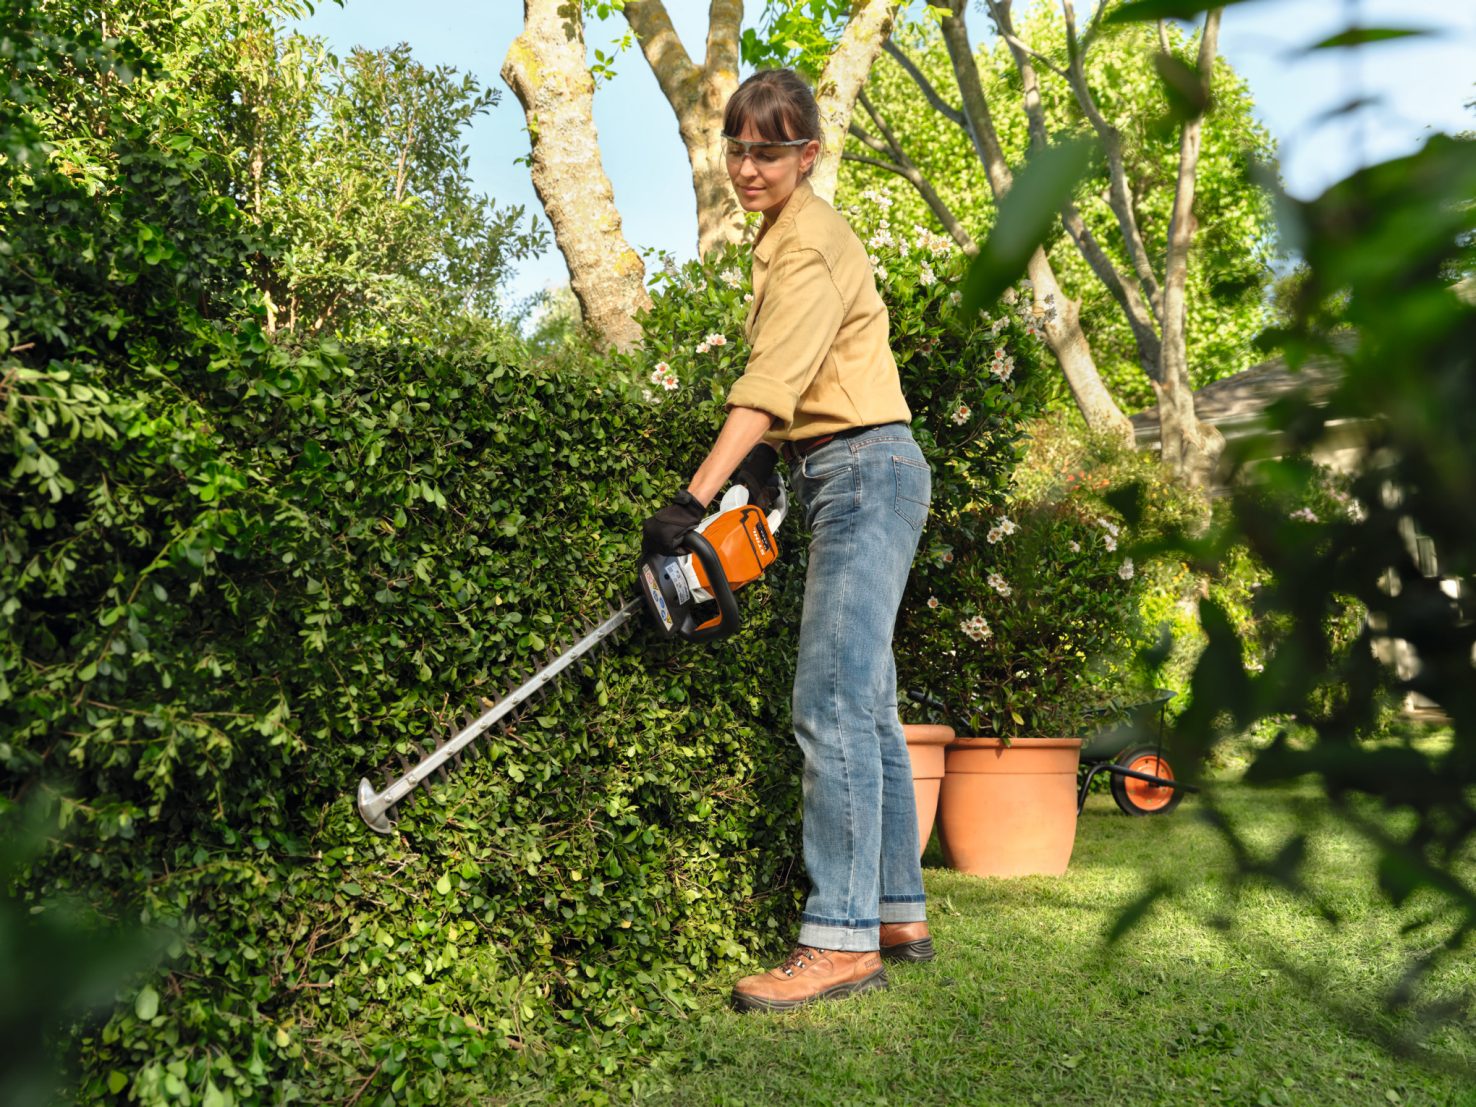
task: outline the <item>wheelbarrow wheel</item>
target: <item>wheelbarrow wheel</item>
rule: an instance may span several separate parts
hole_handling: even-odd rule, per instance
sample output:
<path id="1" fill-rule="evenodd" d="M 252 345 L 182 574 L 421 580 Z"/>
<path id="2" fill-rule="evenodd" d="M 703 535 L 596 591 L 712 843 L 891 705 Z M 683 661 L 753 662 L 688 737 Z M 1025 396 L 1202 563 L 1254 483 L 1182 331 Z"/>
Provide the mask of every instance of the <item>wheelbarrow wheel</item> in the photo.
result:
<path id="1" fill-rule="evenodd" d="M 1111 779 L 1111 792 L 1119 808 L 1126 814 L 1132 816 L 1163 815 L 1172 812 L 1182 800 L 1183 794 L 1180 790 L 1153 784 L 1149 782 L 1114 773 Z M 1169 761 L 1154 747 L 1136 747 L 1125 751 L 1116 758 L 1116 764 L 1163 779 L 1172 780 L 1176 778 Z"/>

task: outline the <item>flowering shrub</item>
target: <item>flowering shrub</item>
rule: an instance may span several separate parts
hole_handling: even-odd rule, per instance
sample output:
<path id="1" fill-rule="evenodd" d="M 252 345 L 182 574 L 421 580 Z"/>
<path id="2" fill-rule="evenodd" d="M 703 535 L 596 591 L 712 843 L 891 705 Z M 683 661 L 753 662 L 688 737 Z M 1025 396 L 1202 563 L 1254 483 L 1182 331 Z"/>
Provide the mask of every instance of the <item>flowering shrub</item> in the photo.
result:
<path id="1" fill-rule="evenodd" d="M 922 688 L 948 707 L 948 721 L 967 736 L 1071 736 L 1080 734 L 1083 709 L 1117 692 L 1134 649 L 1143 637 L 1135 611 L 1143 580 L 1131 559 L 1118 550 L 1122 527 L 1094 497 L 1076 490 L 1053 500 L 1011 502 L 1008 516 L 997 510 L 968 509 L 952 526 L 985 531 L 985 542 L 968 543 L 947 530 L 914 569 L 914 587 L 927 589 L 926 603 L 909 605 L 899 620 L 898 638 L 913 643 L 902 678 L 907 687 Z M 935 552 L 949 538 L 954 539 L 947 558 Z"/>

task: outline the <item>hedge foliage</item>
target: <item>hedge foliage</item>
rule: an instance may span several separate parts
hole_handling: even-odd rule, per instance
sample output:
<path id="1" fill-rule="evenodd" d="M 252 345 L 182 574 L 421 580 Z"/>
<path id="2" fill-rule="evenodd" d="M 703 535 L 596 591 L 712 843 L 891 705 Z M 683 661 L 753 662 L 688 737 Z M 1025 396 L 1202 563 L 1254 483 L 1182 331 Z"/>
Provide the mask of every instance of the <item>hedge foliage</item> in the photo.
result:
<path id="1" fill-rule="evenodd" d="M 83 1099 L 99 1102 L 484 1102 L 536 1085 L 572 1098 L 622 1097 L 698 980 L 754 963 L 790 938 L 802 888 L 798 858 L 799 774 L 787 716 L 806 538 L 796 524 L 780 534 L 782 561 L 744 597 L 746 633 L 709 650 L 659 643 L 641 630 L 580 670 L 403 818 L 397 838 L 371 836 L 351 806 L 358 776 L 416 752 L 459 714 L 501 693 L 632 590 L 639 520 L 688 479 L 721 422 L 721 398 L 741 366 L 745 275 L 726 257 L 657 288 L 644 354 L 535 362 L 474 350 L 446 356 L 418 343 L 290 346 L 272 335 L 251 272 L 270 245 L 234 201 L 231 164 L 218 156 L 209 96 L 168 74 L 147 47 L 6 8 L 13 95 L 0 116 L 0 206 L 10 235 L 0 277 L 0 408 L 7 456 L 0 496 L 0 820 L 40 823 L 47 845 L 19 861 L 5 857 L 0 934 L 10 979 L 34 982 L 18 1006 L 0 1006 L 7 1042 L 36 1025 L 52 1026 Z M 1023 347 L 1011 386 L 978 372 L 997 336 L 950 313 L 949 260 L 916 243 L 881 250 L 896 349 L 937 479 L 938 510 L 1003 497 L 1022 419 L 1035 409 L 1031 353 Z M 59 994 L 24 952 L 75 941 L 76 907 L 163 938 L 156 969 Z M 675 391 L 650 386 L 667 346 L 684 352 Z M 105 987 L 95 1016 L 78 996 Z"/>

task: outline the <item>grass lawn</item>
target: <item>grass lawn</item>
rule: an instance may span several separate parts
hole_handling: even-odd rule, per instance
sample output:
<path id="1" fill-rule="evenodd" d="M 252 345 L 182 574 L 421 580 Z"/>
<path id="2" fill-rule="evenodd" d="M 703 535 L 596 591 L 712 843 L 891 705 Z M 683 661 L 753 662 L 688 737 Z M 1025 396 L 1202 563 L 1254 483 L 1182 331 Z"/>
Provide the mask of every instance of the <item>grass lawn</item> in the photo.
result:
<path id="1" fill-rule="evenodd" d="M 1243 888 L 1230 931 L 1214 926 L 1230 904 L 1233 861 L 1221 835 L 1195 814 L 1203 806 L 1192 797 L 1168 818 L 1122 817 L 1107 795 L 1093 795 L 1080 823 L 1072 865 L 1064 878 L 978 879 L 945 870 L 934 843 L 924 861 L 937 958 L 932 964 L 889 967 L 890 990 L 779 1015 L 739 1015 L 726 1008 L 731 979 L 715 980 L 699 1011 L 673 1029 L 670 1045 L 637 1086 L 639 1102 L 680 1105 L 715 1104 L 1476 1104 L 1476 1011 L 1430 1037 L 1432 1049 L 1469 1067 L 1464 1077 L 1393 1057 L 1334 1010 L 1357 1007 L 1388 1028 L 1397 1024 L 1377 1014 L 1381 991 L 1397 978 L 1406 951 L 1432 947 L 1444 933 L 1437 924 L 1401 937 L 1400 927 L 1431 907 L 1414 901 L 1396 914 L 1376 893 L 1368 849 L 1332 820 L 1309 788 L 1268 795 L 1230 783 L 1220 786 L 1219 803 L 1258 853 L 1270 854 L 1298 827 L 1311 833 L 1312 886 L 1342 920 L 1335 928 L 1306 905 L 1261 882 Z M 1159 904 L 1115 947 L 1104 947 L 1104 935 L 1121 911 L 1158 878 L 1181 882 L 1174 899 Z M 1476 987 L 1476 969 L 1469 951 L 1443 967 L 1426 994 L 1446 995 Z M 1273 967 L 1277 958 L 1315 981 Z"/>

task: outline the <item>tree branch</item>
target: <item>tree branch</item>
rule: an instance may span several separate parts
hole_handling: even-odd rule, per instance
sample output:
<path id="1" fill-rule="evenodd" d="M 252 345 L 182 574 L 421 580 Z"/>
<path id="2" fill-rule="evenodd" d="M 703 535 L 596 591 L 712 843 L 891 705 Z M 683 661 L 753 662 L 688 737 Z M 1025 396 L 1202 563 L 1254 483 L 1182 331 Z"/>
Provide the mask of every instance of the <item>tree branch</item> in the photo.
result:
<path id="1" fill-rule="evenodd" d="M 963 112 L 945 102 L 928 79 L 917 66 L 895 42 L 889 40 L 883 49 L 896 61 L 913 80 L 934 109 L 961 128 L 968 132 L 968 125 Z"/>
<path id="2" fill-rule="evenodd" d="M 1053 73 L 1065 80 L 1069 81 L 1069 73 L 1055 65 L 1050 58 L 1031 47 L 1015 34 L 1010 17 L 1011 0 L 1006 0 L 1002 3 L 997 0 L 987 0 L 988 6 L 1002 37 L 1013 50 L 1022 52 L 1037 61 Z M 1001 21 L 1001 10 L 1005 18 Z"/>
<path id="3" fill-rule="evenodd" d="M 1127 176 L 1121 134 L 1104 116 L 1091 91 L 1085 72 L 1085 51 L 1077 35 L 1073 0 L 1062 0 L 1070 62 L 1069 82 L 1079 104 L 1101 140 L 1107 159 L 1109 179 L 1108 204 L 1117 219 L 1124 246 L 1144 295 L 1157 316 L 1161 311 L 1161 292 L 1137 222 L 1133 195 Z"/>
<path id="4" fill-rule="evenodd" d="M 1132 330 L 1141 366 L 1151 380 L 1160 380 L 1162 347 L 1151 310 L 1144 302 L 1136 283 L 1126 280 L 1086 225 L 1074 203 L 1068 203 L 1062 210 L 1063 225 L 1097 278 L 1119 304 Z"/>
<path id="5" fill-rule="evenodd" d="M 904 176 L 903 168 L 893 163 L 859 154 L 843 151 L 842 160 L 871 166 L 899 176 Z M 863 138 L 858 124 L 852 123 L 850 133 L 859 138 Z"/>
<path id="6" fill-rule="evenodd" d="M 1013 176 L 1004 157 L 972 51 L 965 20 L 966 0 L 948 0 L 950 13 L 939 20 L 944 39 L 957 78 L 968 128 L 978 156 L 983 164 L 996 202 L 1002 200 L 1013 182 Z"/>
<path id="7" fill-rule="evenodd" d="M 895 160 L 886 162 L 856 154 L 843 154 L 843 159 L 870 165 L 892 173 L 909 181 L 928 205 L 941 224 L 958 245 L 970 256 L 977 254 L 978 246 L 949 207 L 918 168 L 907 156 L 889 128 L 863 92 L 860 97 L 863 107 L 885 136 L 885 144 L 870 135 L 853 120 L 850 126 L 850 133 L 872 149 L 884 155 L 889 155 Z"/>
<path id="8" fill-rule="evenodd" d="M 695 103 L 698 96 L 701 76 L 682 43 L 661 0 L 627 0 L 623 12 L 637 39 L 663 93 L 680 120 Z"/>
<path id="9" fill-rule="evenodd" d="M 742 0 L 710 0 L 709 11 L 709 26 L 705 49 L 704 71 L 709 75 L 725 70 L 736 84 L 739 60 L 739 47 L 743 9 Z"/>

